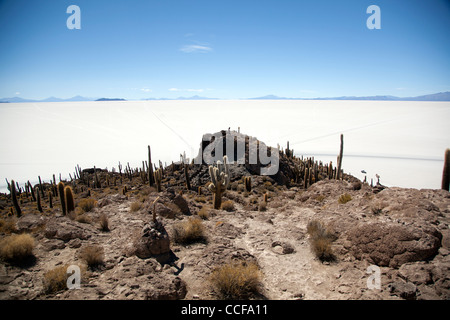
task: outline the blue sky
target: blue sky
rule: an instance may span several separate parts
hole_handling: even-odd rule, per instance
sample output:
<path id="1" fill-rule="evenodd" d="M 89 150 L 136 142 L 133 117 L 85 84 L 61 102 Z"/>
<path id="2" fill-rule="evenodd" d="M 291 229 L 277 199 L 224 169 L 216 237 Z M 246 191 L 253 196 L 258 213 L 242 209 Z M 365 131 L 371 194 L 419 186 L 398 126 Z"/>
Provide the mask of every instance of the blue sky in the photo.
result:
<path id="1" fill-rule="evenodd" d="M 52 96 L 67 98 L 77 95 L 89 97 L 119 97 L 131 99 L 189 96 L 196 95 L 228 99 L 248 98 L 272 94 L 288 97 L 317 97 L 382 95 L 413 96 L 450 90 L 450 1 L 393 0 L 312 0 L 308 1 L 266 0 L 198 0 L 182 1 L 160 0 L 85 0 L 0 0 L 0 97 L 18 97 L 40 99 Z M 366 27 L 367 7 L 373 4 L 381 8 L 381 30 L 370 30 Z M 81 10 L 81 30 L 70 30 L 66 27 L 67 9 L 71 5 L 78 5 Z"/>

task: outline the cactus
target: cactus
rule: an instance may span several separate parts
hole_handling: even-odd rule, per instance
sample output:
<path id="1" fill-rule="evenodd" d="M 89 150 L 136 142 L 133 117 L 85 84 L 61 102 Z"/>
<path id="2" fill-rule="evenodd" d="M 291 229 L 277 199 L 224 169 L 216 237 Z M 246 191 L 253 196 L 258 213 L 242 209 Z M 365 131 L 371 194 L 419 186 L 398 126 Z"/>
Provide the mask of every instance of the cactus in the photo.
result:
<path id="1" fill-rule="evenodd" d="M 449 191 L 450 183 L 450 149 L 446 149 L 445 153 L 444 166 L 443 171 L 441 188 L 444 190 L 445 190 Z"/>
<path id="2" fill-rule="evenodd" d="M 342 162 L 343 154 L 343 134 L 341 134 L 340 137 L 340 151 L 339 155 L 337 159 L 338 163 L 336 176 L 336 180 L 340 180 L 342 176 L 341 173 Z"/>
<path id="3" fill-rule="evenodd" d="M 264 201 L 267 205 L 268 199 L 268 193 L 266 193 L 268 192 L 264 193 Z"/>
<path id="4" fill-rule="evenodd" d="M 186 182 L 186 186 L 189 191 L 191 188 L 189 173 L 188 171 L 189 167 L 189 166 L 186 160 L 187 159 L 186 156 L 185 151 L 182 156 L 180 153 L 182 165 L 184 166 L 184 170 Z"/>
<path id="5" fill-rule="evenodd" d="M 61 180 L 58 184 L 58 191 L 60 199 L 61 206 L 63 215 L 66 215 L 67 211 L 66 210 L 66 206 L 64 193 L 64 189 L 65 187 L 63 182 Z"/>
<path id="6" fill-rule="evenodd" d="M 51 191 L 48 191 L 49 201 L 49 207 L 52 208 L 53 208 L 53 202 L 52 198 L 53 200 L 52 196 L 53 196 Z"/>
<path id="7" fill-rule="evenodd" d="M 252 184 L 251 176 L 246 176 L 248 177 L 244 177 L 244 181 L 245 189 L 247 192 L 251 192 L 251 182 Z"/>
<path id="8" fill-rule="evenodd" d="M 72 189 L 70 186 L 66 186 L 64 189 L 64 195 L 67 212 L 68 213 L 69 213 L 75 210 L 74 198 Z"/>
<path id="9" fill-rule="evenodd" d="M 40 187 L 38 186 L 36 186 L 36 191 L 37 203 L 37 207 L 38 211 L 42 213 L 43 211 L 41 203 L 41 198 Z"/>
<path id="10" fill-rule="evenodd" d="M 159 199 L 161 197 L 157 197 L 153 202 L 152 204 L 153 204 L 152 220 L 155 224 L 156 222 L 156 203 Z"/>
<path id="11" fill-rule="evenodd" d="M 230 180 L 229 166 L 227 162 L 227 156 L 223 156 L 223 165 L 219 160 L 217 163 L 217 167 L 209 166 L 209 173 L 212 181 L 209 185 L 209 189 L 214 193 L 213 200 L 214 205 L 214 209 L 219 209 L 221 206 L 222 195 L 228 187 Z"/>
<path id="12" fill-rule="evenodd" d="M 162 171 L 161 169 L 157 169 L 154 173 L 154 178 L 156 186 L 157 192 L 161 192 L 161 185 L 162 175 Z"/>
<path id="13" fill-rule="evenodd" d="M 21 216 L 22 212 L 17 199 L 16 192 L 16 188 L 14 180 L 11 180 L 10 187 L 11 198 L 17 215 L 19 217 Z"/>

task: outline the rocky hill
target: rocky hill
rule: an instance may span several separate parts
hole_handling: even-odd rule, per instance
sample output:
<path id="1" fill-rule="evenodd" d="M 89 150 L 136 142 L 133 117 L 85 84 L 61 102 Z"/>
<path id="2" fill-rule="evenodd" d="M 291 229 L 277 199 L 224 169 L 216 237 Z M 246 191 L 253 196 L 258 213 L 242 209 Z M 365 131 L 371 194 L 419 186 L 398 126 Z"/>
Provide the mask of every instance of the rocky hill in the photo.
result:
<path id="1" fill-rule="evenodd" d="M 18 218 L 9 195 L 1 195 L 0 206 L 0 299 L 219 299 L 223 298 L 268 299 L 450 299 L 450 234 L 449 229 L 450 193 L 443 190 L 422 190 L 371 186 L 347 174 L 337 180 L 334 166 L 311 159 L 296 158 L 289 148 L 279 152 L 279 172 L 270 176 L 257 175 L 262 166 L 260 162 L 229 166 L 230 181 L 223 194 L 221 207 L 214 210 L 208 165 L 190 163 L 186 167 L 190 180 L 190 191 L 186 186 L 185 166 L 181 163 L 173 163 L 161 171 L 161 191 L 157 185 L 157 174 L 148 174 L 148 167 L 110 172 L 103 170 L 80 170 L 76 179 L 64 183 L 74 191 L 75 210 L 64 215 L 56 184 L 42 183 L 41 213 L 29 192 L 22 189 L 18 199 L 22 214 Z M 67 267 L 73 265 L 79 266 L 81 273 L 80 289 L 67 290 Z M 239 290 L 227 291 L 224 276 L 248 275 L 249 279 L 238 280 Z M 30 235 L 33 241 L 18 240 L 17 235 Z M 379 271 L 379 286 L 372 287 L 374 276 Z M 239 134 L 236 139 L 251 141 L 251 137 Z M 202 142 L 202 152 L 210 142 Z M 252 152 L 246 147 L 246 160 Z M 49 195 L 53 194 L 51 208 Z"/>

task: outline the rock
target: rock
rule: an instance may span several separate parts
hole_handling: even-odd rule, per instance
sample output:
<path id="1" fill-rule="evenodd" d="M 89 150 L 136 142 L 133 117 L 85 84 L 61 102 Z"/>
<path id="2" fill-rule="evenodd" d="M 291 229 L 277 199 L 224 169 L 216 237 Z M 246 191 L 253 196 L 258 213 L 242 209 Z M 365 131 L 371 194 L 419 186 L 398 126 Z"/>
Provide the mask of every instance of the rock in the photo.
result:
<path id="1" fill-rule="evenodd" d="M 280 241 L 274 241 L 271 246 L 273 251 L 278 254 L 290 254 L 294 252 L 295 252 L 294 248 L 288 243 Z"/>
<path id="2" fill-rule="evenodd" d="M 413 284 L 409 282 L 404 282 L 398 281 L 400 282 L 395 282 L 389 285 L 389 289 L 392 295 L 396 295 L 404 299 L 408 300 L 412 300 L 416 298 L 416 295 L 417 287 Z"/>
<path id="3" fill-rule="evenodd" d="M 190 210 L 187 202 L 182 195 L 176 195 L 173 200 L 174 204 L 178 206 L 183 214 L 190 214 Z"/>
<path id="4" fill-rule="evenodd" d="M 85 224 L 81 224 L 77 222 L 73 221 L 66 217 L 56 217 L 51 220 L 46 226 L 44 233 L 45 237 L 49 239 L 58 239 L 67 242 L 73 239 L 78 239 L 85 240 L 90 238 L 92 234 L 93 230 L 88 230 L 89 225 Z"/>
<path id="5" fill-rule="evenodd" d="M 404 264 L 400 267 L 399 271 L 399 275 L 405 280 L 413 283 L 417 285 L 424 284 L 428 284 L 432 282 L 432 278 L 431 273 L 432 267 L 433 266 L 421 263 L 408 264 Z"/>
<path id="6" fill-rule="evenodd" d="M 141 233 L 134 242 L 135 254 L 137 257 L 144 259 L 154 256 L 166 254 L 170 253 L 170 241 L 169 236 L 161 222 L 157 221 L 156 223 L 152 222 L 143 226 Z"/>
<path id="7" fill-rule="evenodd" d="M 146 299 L 151 300 L 175 300 L 182 299 L 186 296 L 187 290 L 186 284 L 183 280 L 178 277 L 174 277 L 171 281 L 165 278 L 170 277 L 166 275 L 162 275 L 159 277 L 155 277 L 151 279 L 152 289 L 146 291 Z"/>
<path id="8" fill-rule="evenodd" d="M 18 220 L 16 224 L 17 230 L 20 232 L 30 232 L 37 228 L 41 227 L 47 223 L 48 218 L 45 217 L 41 215 L 30 214 L 26 214 L 21 216 Z"/>
<path id="9" fill-rule="evenodd" d="M 45 251 L 51 251 L 57 249 L 63 249 L 65 248 L 65 244 L 64 241 L 56 239 L 48 239 L 44 241 L 43 241 L 42 245 Z"/>
<path id="10" fill-rule="evenodd" d="M 429 259 L 435 256 L 438 252 L 442 235 L 434 228 L 430 226 L 419 227 L 413 226 L 406 226 L 395 223 L 388 224 L 376 222 L 376 223 L 363 224 L 356 227 L 349 231 L 348 238 L 352 243 L 350 250 L 356 259 L 365 259 L 380 266 L 388 266 L 396 268 L 407 262 L 421 261 Z"/>

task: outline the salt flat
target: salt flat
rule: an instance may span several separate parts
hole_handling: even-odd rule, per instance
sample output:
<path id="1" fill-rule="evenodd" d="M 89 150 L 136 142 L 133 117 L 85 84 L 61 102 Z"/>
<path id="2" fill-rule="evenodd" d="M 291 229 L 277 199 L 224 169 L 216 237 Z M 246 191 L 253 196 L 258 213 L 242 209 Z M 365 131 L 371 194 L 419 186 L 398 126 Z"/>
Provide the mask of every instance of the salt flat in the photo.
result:
<path id="1" fill-rule="evenodd" d="M 450 102 L 380 101 L 260 100 L 207 100 L 191 101 L 164 101 L 69 102 L 57 103 L 24 103 L 4 104 L 0 106 L 0 132 L 3 138 L 0 142 L 0 176 L 1 190 L 5 190 L 5 178 L 14 179 L 20 183 L 37 180 L 38 174 L 46 181 L 54 174 L 66 177 L 74 171 L 74 166 L 78 164 L 83 168 L 95 166 L 108 169 L 129 162 L 132 167 L 142 166 L 142 160 L 147 159 L 147 145 L 151 145 L 153 161 L 161 160 L 164 164 L 179 160 L 179 155 L 184 151 L 191 158 L 197 154 L 203 133 L 231 128 L 256 137 L 270 146 L 276 147 L 278 142 L 282 148 L 289 142 L 296 155 L 312 155 L 325 162 L 335 161 L 339 150 L 339 134 L 344 133 L 344 150 L 343 169 L 361 179 L 365 179 L 360 170 L 366 170 L 369 181 L 378 173 L 381 177 L 381 183 L 390 186 L 421 188 L 440 188 L 444 152 L 450 145 Z"/>

